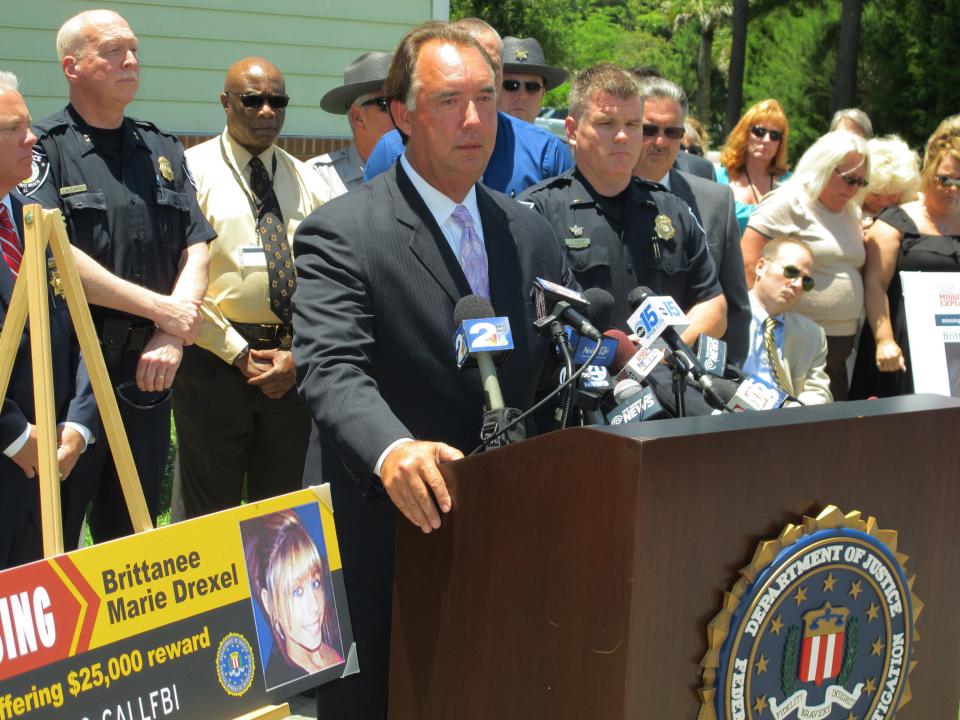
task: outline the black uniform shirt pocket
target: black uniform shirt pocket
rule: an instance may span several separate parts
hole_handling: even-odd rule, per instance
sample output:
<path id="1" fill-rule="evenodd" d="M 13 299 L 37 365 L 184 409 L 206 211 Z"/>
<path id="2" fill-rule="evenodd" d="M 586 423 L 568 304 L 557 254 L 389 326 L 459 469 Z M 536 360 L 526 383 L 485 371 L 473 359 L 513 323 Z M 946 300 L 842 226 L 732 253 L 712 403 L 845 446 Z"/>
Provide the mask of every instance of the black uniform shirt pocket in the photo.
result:
<path id="1" fill-rule="evenodd" d="M 161 187 L 157 188 L 157 203 L 159 224 L 162 242 L 170 246 L 171 252 L 176 252 L 178 258 L 183 235 L 183 228 L 187 225 L 190 203 L 187 193 L 170 188 Z"/>
<path id="2" fill-rule="evenodd" d="M 91 191 L 69 195 L 62 198 L 67 223 L 73 244 L 96 259 L 103 260 L 108 255 L 111 243 L 105 194 L 101 191 Z"/>
<path id="3" fill-rule="evenodd" d="M 566 253 L 569 265 L 574 273 L 586 272 L 592 270 L 602 267 L 609 267 L 610 263 L 609 250 L 604 244 L 591 244 L 585 247 L 579 248 L 566 247 Z"/>

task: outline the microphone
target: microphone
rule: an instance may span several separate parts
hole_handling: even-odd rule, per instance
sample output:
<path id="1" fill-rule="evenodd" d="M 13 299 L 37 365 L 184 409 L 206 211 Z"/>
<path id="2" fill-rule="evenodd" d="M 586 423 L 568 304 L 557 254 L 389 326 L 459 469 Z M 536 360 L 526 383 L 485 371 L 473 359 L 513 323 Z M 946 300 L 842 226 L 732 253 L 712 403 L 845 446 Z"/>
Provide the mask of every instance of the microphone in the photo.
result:
<path id="1" fill-rule="evenodd" d="M 458 301 L 454 311 L 454 320 L 457 327 L 453 338 L 458 367 L 462 368 L 475 362 L 479 370 L 485 398 L 481 439 L 485 441 L 492 437 L 489 447 L 497 447 L 526 438 L 522 424 L 518 423 L 509 431 L 494 438 L 500 430 L 521 414 L 519 410 L 505 407 L 504 401 L 494 365 L 494 358 L 498 357 L 501 361 L 514 347 L 508 317 L 494 317 L 494 311 L 488 300 L 477 295 L 468 295 Z"/>
<path id="2" fill-rule="evenodd" d="M 612 373 L 618 373 L 636 352 L 636 347 L 626 334 L 621 330 L 614 328 L 604 332 L 604 336 L 617 341 L 617 347 L 615 355 L 610 367 Z"/>
<path id="3" fill-rule="evenodd" d="M 700 334 L 695 345 L 696 355 L 698 360 L 710 374 L 716 377 L 725 377 L 727 353 L 727 343 L 723 341 L 704 334 Z"/>
<path id="4" fill-rule="evenodd" d="M 724 407 L 732 412 L 760 411 L 780 408 L 791 397 L 780 388 L 770 384 L 755 376 L 747 376 L 738 381 L 724 379 L 716 381 L 723 385 L 728 384 L 733 386 L 734 392 L 729 394 L 729 398 Z"/>
<path id="5" fill-rule="evenodd" d="M 649 288 L 641 286 L 632 290 L 627 299 L 628 304 L 636 309 L 628 320 L 628 324 L 641 338 L 641 343 L 649 348 L 657 338 L 662 338 L 671 352 L 672 361 L 677 370 L 684 375 L 691 376 L 698 382 L 708 403 L 718 409 L 725 408 L 727 399 L 718 390 L 715 385 L 715 380 L 697 358 L 697 354 L 682 340 L 674 327 L 686 320 L 673 298 L 653 296 Z M 677 322 L 679 313 L 681 322 Z"/>
<path id="6" fill-rule="evenodd" d="M 642 386 L 634 379 L 625 379 L 617 383 L 613 393 L 614 399 L 618 404 L 609 412 L 605 416 L 607 424 L 611 426 L 657 419 L 669 416 L 651 388 Z"/>
<path id="7" fill-rule="evenodd" d="M 599 306 L 601 312 L 606 312 L 605 308 L 609 302 L 610 314 L 605 321 L 609 323 L 614 303 L 612 296 L 606 291 L 600 288 L 593 288 L 587 291 L 591 297 L 581 294 L 541 278 L 536 278 L 533 287 L 534 300 L 539 318 L 533 323 L 541 333 L 554 337 L 556 333 L 551 326 L 557 322 L 568 325 L 578 334 L 587 337 L 595 342 L 601 342 L 602 334 L 583 313 L 593 302 Z"/>

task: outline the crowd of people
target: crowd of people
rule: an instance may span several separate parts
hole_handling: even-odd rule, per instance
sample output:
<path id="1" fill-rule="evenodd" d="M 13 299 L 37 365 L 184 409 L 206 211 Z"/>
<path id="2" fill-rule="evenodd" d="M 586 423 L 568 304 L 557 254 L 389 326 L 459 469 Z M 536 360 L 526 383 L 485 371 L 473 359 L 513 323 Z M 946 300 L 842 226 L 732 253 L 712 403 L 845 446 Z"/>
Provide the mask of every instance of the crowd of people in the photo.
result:
<path id="1" fill-rule="evenodd" d="M 870 120 L 859 110 L 843 110 L 790 171 L 788 115 L 775 98 L 748 108 L 712 164 L 708 132 L 689 114 L 685 91 L 652 68 L 588 67 L 572 77 L 565 142 L 533 124 L 547 91 L 567 80 L 567 71 L 548 65 L 537 39 L 505 37 L 481 19 L 426 23 L 408 33 L 393 52 L 366 52 L 344 68 L 343 82 L 319 100 L 324 111 L 346 116 L 353 138 L 348 147 L 303 163 L 276 146 L 289 101 L 282 71 L 265 58 L 247 56 L 227 69 L 219 99 L 225 115 L 223 133 L 185 152 L 175 136 L 124 113 L 140 86 L 136 35 L 121 15 L 99 9 L 71 17 L 57 33 L 57 51 L 70 99 L 63 110 L 33 124 L 14 76 L 0 72 L 0 293 L 9 301 L 22 253 L 21 205 L 32 201 L 62 211 L 150 512 L 156 516 L 173 411 L 178 431 L 180 476 L 186 516 L 193 517 L 321 482 L 331 482 L 354 634 L 364 663 L 361 675 L 320 691 L 320 717 L 383 718 L 385 712 L 394 535 L 398 514 L 430 533 L 452 507 L 438 464 L 459 458 L 478 440 L 485 396 L 476 370 L 458 370 L 453 355 L 454 306 L 464 295 L 480 295 L 511 325 L 515 350 L 499 374 L 507 406 L 531 408 L 551 360 L 550 345 L 532 326 L 531 284 L 538 276 L 575 291 L 601 287 L 613 296 L 612 326 L 624 329 L 635 287 L 673 297 L 688 318 L 681 339 L 692 345 L 702 333 L 727 342 L 730 363 L 804 404 L 911 392 L 909 348 L 898 276 L 899 270 L 957 271 L 960 260 L 960 121 L 949 117 L 931 136 L 922 159 L 896 136 L 873 138 Z M 75 548 L 85 516 L 96 542 L 132 531 L 63 301 L 50 297 L 64 537 Z M 25 335 L 0 417 L 4 446 L 0 567 L 40 557 L 36 427 Z M 263 560 L 258 601 L 279 629 L 283 624 Z M 276 667 L 303 667 L 296 647 L 278 630 Z M 852 387 L 848 367 L 860 331 Z"/>

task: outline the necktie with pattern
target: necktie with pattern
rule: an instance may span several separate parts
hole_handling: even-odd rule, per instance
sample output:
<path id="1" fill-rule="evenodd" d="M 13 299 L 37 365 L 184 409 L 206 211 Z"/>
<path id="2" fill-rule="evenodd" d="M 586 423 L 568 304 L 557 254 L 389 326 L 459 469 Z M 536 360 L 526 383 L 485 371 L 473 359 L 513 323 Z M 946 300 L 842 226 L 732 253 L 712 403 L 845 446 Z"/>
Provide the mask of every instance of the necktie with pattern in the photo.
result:
<path id="1" fill-rule="evenodd" d="M 460 245 L 461 265 L 471 289 L 473 293 L 489 300 L 488 262 L 484 244 L 477 231 L 472 217 L 466 207 L 458 205 L 452 213 L 451 218 L 462 230 Z"/>
<path id="2" fill-rule="evenodd" d="M 20 241 L 15 226 L 6 206 L 4 203 L 0 203 L 0 249 L 6 262 L 15 276 L 18 275 L 22 259 L 22 253 Z"/>
<path id="3" fill-rule="evenodd" d="M 763 336 L 767 360 L 774 378 L 781 389 L 789 392 L 789 386 L 786 379 L 786 373 L 781 363 L 777 347 L 775 335 L 775 330 L 777 323 L 774 317 L 768 316 L 763 323 Z"/>
<path id="4" fill-rule="evenodd" d="M 250 185 L 256 200 L 258 212 L 258 230 L 262 247 L 266 256 L 271 308 L 283 323 L 290 323 L 292 318 L 291 298 L 296 286 L 296 276 L 291 252 L 282 223 L 282 215 L 277 197 L 273 188 L 273 183 L 262 161 L 256 156 L 249 161 L 250 174 Z"/>

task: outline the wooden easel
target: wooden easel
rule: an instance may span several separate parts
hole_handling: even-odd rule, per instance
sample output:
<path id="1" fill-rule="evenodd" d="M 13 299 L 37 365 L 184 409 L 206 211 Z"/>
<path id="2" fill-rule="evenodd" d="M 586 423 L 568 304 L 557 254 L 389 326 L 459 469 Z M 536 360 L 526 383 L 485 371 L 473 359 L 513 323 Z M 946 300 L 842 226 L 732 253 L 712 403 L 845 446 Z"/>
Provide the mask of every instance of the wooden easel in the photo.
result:
<path id="1" fill-rule="evenodd" d="M 63 544 L 56 434 L 57 426 L 54 403 L 46 250 L 49 243 L 56 263 L 56 271 L 50 281 L 58 292 L 62 290 L 86 365 L 109 446 L 114 458 L 125 500 L 135 533 L 153 528 L 115 396 L 76 267 L 61 213 L 34 204 L 23 207 L 24 249 L 23 258 L 0 338 L 0 398 L 5 397 L 21 337 L 28 317 L 30 321 L 30 342 L 38 449 L 38 470 L 44 555 L 49 557 L 63 553 Z M 279 720 L 290 715 L 289 703 L 261 707 L 236 720 Z"/>
<path id="2" fill-rule="evenodd" d="M 5 396 L 20 340 L 28 315 L 30 319 L 30 341 L 38 446 L 39 484 L 44 554 L 48 557 L 63 553 L 63 545 L 56 435 L 57 427 L 54 405 L 51 341 L 49 321 L 46 249 L 49 243 L 56 263 L 56 272 L 51 280 L 64 295 L 89 375 L 107 439 L 112 452 L 134 530 L 140 532 L 153 528 L 112 386 L 77 271 L 60 210 L 45 210 L 38 205 L 26 205 L 23 209 L 24 246 L 23 259 L 0 338 L 0 398 Z"/>

